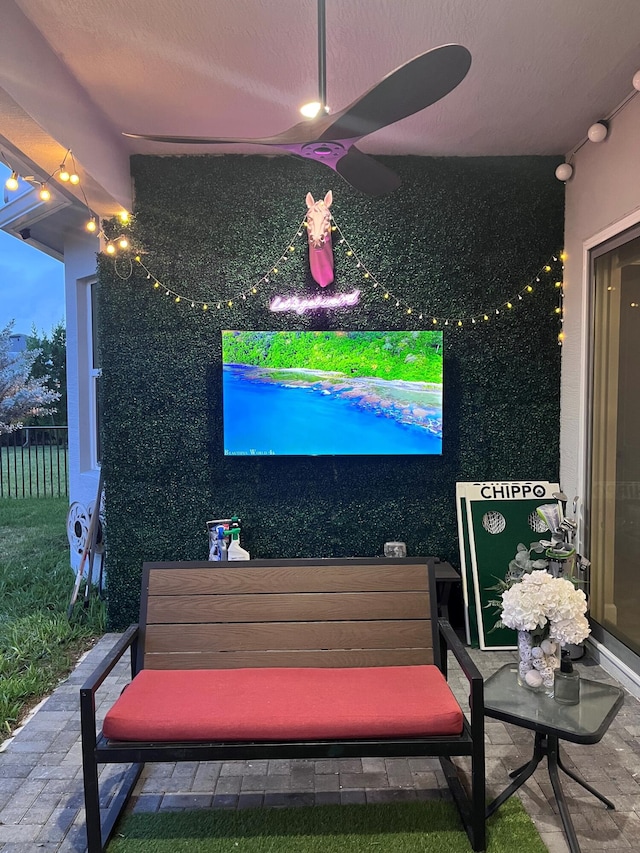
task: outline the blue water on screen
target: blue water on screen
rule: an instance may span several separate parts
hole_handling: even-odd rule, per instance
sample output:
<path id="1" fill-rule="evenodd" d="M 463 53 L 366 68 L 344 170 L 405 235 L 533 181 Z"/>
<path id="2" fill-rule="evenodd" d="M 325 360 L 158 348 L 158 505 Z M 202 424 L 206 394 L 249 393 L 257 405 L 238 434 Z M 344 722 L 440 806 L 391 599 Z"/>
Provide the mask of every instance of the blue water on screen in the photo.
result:
<path id="1" fill-rule="evenodd" d="M 442 439 L 419 427 L 404 425 L 394 420 L 357 407 L 353 402 L 304 387 L 283 385 L 278 383 L 254 381 L 243 378 L 241 368 L 223 366 L 224 423 L 224 455 L 331 455 L 442 454 Z"/>

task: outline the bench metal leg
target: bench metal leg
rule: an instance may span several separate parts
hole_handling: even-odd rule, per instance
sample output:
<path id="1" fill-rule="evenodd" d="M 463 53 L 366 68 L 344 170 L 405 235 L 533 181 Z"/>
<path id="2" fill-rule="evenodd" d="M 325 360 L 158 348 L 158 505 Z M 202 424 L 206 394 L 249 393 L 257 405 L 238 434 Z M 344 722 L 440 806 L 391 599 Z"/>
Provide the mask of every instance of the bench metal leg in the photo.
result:
<path id="1" fill-rule="evenodd" d="M 101 825 L 97 763 L 93 754 L 88 755 L 83 752 L 83 772 L 84 794 L 88 853 L 102 853 L 103 849 L 102 844 Z"/>
<path id="2" fill-rule="evenodd" d="M 95 696 L 93 691 L 82 689 L 80 698 L 83 780 L 88 853 L 103 853 L 116 822 L 128 800 L 145 764 L 141 763 L 133 764 L 125 774 L 117 792 L 108 808 L 101 813 L 98 773 L 96 722 L 95 721 Z"/>
<path id="3" fill-rule="evenodd" d="M 457 767 L 448 756 L 440 756 L 440 762 L 454 800 L 458 808 L 473 851 L 484 851 L 486 846 L 485 799 L 485 786 L 484 767 L 480 768 L 472 766 L 471 797 L 469 797 L 460 779 Z"/>
<path id="4" fill-rule="evenodd" d="M 100 809 L 97 767 L 95 760 L 83 764 L 87 842 L 87 853 L 104 853 L 116 823 L 129 799 L 144 766 L 142 763 L 133 764 L 126 772 L 118 790 L 107 810 Z"/>

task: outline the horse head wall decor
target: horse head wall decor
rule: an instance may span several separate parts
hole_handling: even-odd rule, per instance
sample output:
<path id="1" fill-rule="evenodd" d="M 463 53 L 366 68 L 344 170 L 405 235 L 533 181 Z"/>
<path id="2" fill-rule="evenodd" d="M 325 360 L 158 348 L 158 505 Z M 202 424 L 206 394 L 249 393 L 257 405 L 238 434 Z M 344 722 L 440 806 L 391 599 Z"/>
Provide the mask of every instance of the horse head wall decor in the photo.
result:
<path id="1" fill-rule="evenodd" d="M 306 196 L 307 213 L 306 220 L 309 249 L 309 261 L 312 278 L 323 288 L 334 281 L 334 263 L 331 233 L 331 215 L 329 209 L 332 203 L 332 191 L 328 191 L 323 199 L 316 202 L 310 192 Z"/>

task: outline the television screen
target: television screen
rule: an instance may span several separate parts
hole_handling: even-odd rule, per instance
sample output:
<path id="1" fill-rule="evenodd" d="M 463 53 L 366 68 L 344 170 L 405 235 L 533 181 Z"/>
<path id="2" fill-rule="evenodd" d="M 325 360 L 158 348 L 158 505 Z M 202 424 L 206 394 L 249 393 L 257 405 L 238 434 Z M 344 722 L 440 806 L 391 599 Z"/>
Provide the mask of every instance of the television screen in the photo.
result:
<path id="1" fill-rule="evenodd" d="M 228 456 L 359 455 L 442 454 L 443 335 L 441 331 L 338 331 L 320 332 L 298 331 L 248 331 L 226 330 L 222 332 L 224 454 Z"/>

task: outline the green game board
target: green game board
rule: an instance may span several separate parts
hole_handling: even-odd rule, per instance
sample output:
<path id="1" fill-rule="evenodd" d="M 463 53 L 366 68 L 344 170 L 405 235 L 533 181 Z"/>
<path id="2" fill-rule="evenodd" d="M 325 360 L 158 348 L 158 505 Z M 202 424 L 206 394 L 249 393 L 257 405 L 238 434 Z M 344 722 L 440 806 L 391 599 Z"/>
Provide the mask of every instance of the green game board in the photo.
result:
<path id="1" fill-rule="evenodd" d="M 510 560 L 514 558 L 519 542 L 528 546 L 548 534 L 548 529 L 542 529 L 535 511 L 538 506 L 555 501 L 551 494 L 560 490 L 558 484 L 541 481 L 496 482 L 481 483 L 457 483 L 457 496 L 463 590 L 467 612 L 468 642 L 483 649 L 512 649 L 516 647 L 516 635 L 513 630 L 503 628 L 491 630 L 499 615 L 494 609 L 486 606 L 497 594 L 489 588 L 505 576 Z"/>

